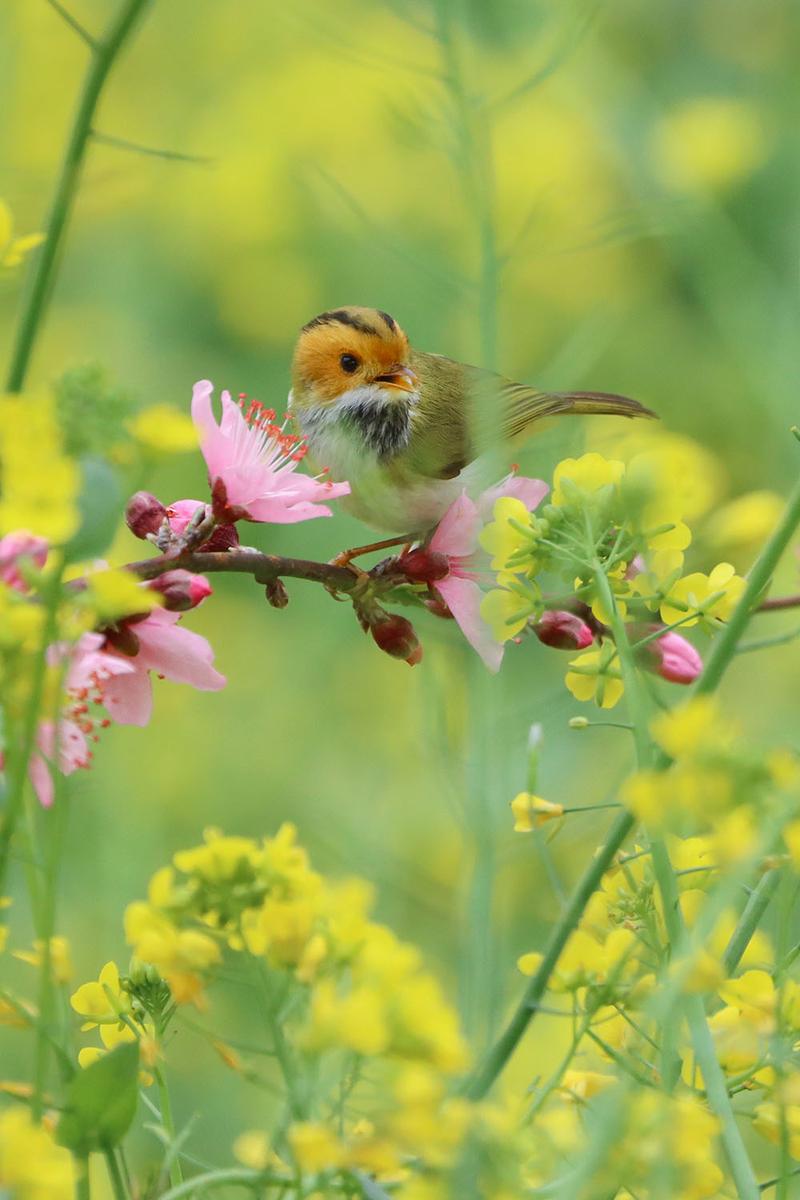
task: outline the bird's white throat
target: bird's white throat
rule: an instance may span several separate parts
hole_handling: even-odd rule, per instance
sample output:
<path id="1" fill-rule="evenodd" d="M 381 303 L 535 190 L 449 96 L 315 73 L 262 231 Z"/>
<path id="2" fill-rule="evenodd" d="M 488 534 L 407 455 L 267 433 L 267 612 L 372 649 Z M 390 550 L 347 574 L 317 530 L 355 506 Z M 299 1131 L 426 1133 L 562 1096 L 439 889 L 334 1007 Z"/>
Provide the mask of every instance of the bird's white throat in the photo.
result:
<path id="1" fill-rule="evenodd" d="M 411 436 L 414 415 L 419 403 L 419 394 L 372 384 L 352 388 L 343 393 L 332 403 L 304 406 L 301 410 L 293 409 L 314 457 L 323 457 L 334 470 L 334 452 L 341 454 L 342 443 L 349 444 L 356 453 L 374 456 L 377 460 L 386 462 L 407 448 Z M 288 407 L 293 408 L 291 392 Z"/>

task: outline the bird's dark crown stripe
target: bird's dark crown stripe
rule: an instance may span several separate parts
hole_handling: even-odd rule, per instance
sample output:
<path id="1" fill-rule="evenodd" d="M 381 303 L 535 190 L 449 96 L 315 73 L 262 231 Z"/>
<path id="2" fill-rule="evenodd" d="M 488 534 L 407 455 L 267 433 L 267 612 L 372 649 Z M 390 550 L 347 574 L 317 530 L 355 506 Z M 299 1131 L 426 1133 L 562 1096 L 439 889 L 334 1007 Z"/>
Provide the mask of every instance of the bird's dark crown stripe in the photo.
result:
<path id="1" fill-rule="evenodd" d="M 376 335 L 378 331 L 370 324 L 359 316 L 343 310 L 330 310 L 315 317 L 302 328 L 305 332 L 315 327 L 330 324 L 340 324 L 348 326 L 367 334 Z"/>
<path id="2" fill-rule="evenodd" d="M 387 313 L 381 310 L 378 310 L 378 314 L 392 332 L 394 332 L 397 328 L 395 320 Z"/>

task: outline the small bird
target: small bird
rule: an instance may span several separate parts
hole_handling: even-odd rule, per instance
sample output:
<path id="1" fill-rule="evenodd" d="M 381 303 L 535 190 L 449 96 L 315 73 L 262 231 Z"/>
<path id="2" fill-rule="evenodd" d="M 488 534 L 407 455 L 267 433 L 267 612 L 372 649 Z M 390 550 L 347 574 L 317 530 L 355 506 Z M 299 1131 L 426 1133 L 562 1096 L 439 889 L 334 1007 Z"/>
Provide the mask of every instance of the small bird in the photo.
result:
<path id="1" fill-rule="evenodd" d="M 334 479 L 350 481 L 351 493 L 341 504 L 372 528 L 413 538 L 431 530 L 464 488 L 473 495 L 494 481 L 485 475 L 495 461 L 486 449 L 530 433 L 539 420 L 557 414 L 595 413 L 647 418 L 656 415 L 634 400 L 615 394 L 589 391 L 545 392 L 437 354 L 413 349 L 398 322 L 385 311 L 351 305 L 319 314 L 302 327 L 294 353 L 289 406 L 307 443 L 310 459 L 319 468 L 328 467 Z"/>

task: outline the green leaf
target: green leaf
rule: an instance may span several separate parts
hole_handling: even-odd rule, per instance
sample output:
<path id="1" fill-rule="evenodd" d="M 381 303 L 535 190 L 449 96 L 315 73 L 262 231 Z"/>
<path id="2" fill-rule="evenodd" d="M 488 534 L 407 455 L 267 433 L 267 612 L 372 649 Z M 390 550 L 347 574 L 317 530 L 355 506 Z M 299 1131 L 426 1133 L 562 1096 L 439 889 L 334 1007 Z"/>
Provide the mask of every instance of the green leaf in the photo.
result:
<path id="1" fill-rule="evenodd" d="M 67 1091 L 65 1107 L 57 1128 L 57 1141 L 78 1155 L 84 1156 L 94 1151 L 104 1151 L 115 1147 L 122 1139 L 130 1126 L 136 1111 L 138 1090 L 139 1052 L 138 1041 L 121 1045 L 99 1058 L 88 1067 L 77 1072 Z"/>
<path id="2" fill-rule="evenodd" d="M 99 459 L 84 459 L 81 464 L 83 483 L 78 503 L 81 519 L 79 528 L 66 547 L 67 562 L 73 562 L 98 557 L 106 550 L 114 535 L 120 520 L 122 508 L 122 495 L 116 475 L 109 465 Z"/>

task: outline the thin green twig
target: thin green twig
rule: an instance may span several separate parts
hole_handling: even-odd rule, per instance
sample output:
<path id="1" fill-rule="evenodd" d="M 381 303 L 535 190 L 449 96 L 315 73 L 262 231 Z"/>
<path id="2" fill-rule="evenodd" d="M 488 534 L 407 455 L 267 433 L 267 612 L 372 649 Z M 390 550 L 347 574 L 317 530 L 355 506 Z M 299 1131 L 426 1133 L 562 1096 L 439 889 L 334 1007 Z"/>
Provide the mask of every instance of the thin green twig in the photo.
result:
<path id="1" fill-rule="evenodd" d="M 58 179 L 46 228 L 46 237 L 37 255 L 32 259 L 33 269 L 29 288 L 26 296 L 8 371 L 6 390 L 14 394 L 23 388 L 36 338 L 53 285 L 60 249 L 74 206 L 95 112 L 110 70 L 149 0 L 126 0 L 100 39 L 90 38 L 58 2 L 52 5 L 91 46 L 92 55 Z"/>

